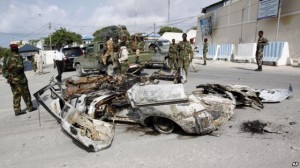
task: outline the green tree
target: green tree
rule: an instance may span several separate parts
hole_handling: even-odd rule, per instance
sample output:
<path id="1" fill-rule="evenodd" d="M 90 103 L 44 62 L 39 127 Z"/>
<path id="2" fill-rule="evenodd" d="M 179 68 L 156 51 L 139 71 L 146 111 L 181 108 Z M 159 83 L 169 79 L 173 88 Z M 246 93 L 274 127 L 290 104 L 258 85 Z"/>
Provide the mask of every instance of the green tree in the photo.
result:
<path id="1" fill-rule="evenodd" d="M 158 33 L 158 34 L 162 35 L 166 32 L 176 32 L 180 33 L 184 32 L 180 29 L 176 27 L 175 27 L 163 26 L 165 27 L 161 27 Z"/>
<path id="2" fill-rule="evenodd" d="M 8 48 L 1 48 L 0 46 L 0 58 L 4 57 L 5 55 L 6 54 L 11 55 L 10 49 Z"/>
<path id="3" fill-rule="evenodd" d="M 93 34 L 94 38 L 94 41 L 105 41 L 106 37 L 106 36 L 115 37 L 116 37 L 120 35 L 122 30 L 121 27 L 125 27 L 126 28 L 126 27 L 121 25 L 115 26 L 117 25 L 111 25 L 95 31 Z M 126 31 L 128 30 L 124 30 Z"/>
<path id="4" fill-rule="evenodd" d="M 83 37 L 81 35 L 74 32 L 69 31 L 64 28 L 61 28 L 57 30 L 51 35 L 52 46 L 57 47 L 61 47 L 66 45 L 70 45 L 75 42 L 80 43 L 82 42 L 81 38 Z M 45 37 L 45 44 L 46 46 L 50 46 L 50 38 L 49 35 L 46 39 Z"/>

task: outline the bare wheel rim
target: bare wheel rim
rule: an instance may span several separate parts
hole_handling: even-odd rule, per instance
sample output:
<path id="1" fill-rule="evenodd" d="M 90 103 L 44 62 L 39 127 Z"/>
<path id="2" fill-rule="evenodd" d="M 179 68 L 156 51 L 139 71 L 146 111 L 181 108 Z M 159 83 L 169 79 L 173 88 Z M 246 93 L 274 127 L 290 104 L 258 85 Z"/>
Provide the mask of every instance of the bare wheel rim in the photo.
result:
<path id="1" fill-rule="evenodd" d="M 174 122 L 168 119 L 160 117 L 154 117 L 153 120 L 153 125 L 156 130 L 161 133 L 165 134 L 169 134 L 173 132 L 174 128 Z"/>

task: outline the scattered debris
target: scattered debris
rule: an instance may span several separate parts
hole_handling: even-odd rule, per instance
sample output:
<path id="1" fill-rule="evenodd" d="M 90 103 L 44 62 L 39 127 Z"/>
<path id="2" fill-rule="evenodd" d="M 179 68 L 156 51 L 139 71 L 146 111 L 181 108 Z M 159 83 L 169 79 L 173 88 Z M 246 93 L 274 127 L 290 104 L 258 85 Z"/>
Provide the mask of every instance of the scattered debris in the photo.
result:
<path id="1" fill-rule="evenodd" d="M 259 97 L 262 101 L 264 103 L 277 103 L 281 102 L 286 99 L 292 98 L 293 96 L 293 90 L 291 85 L 290 84 L 289 89 L 264 89 L 255 91 L 259 94 Z"/>
<path id="2" fill-rule="evenodd" d="M 204 91 L 204 93 L 209 94 L 209 93 L 214 94 L 221 94 L 223 95 L 227 93 L 225 92 L 229 92 L 232 93 L 236 100 L 237 105 L 256 106 L 260 108 L 262 108 L 264 107 L 260 99 L 259 99 L 255 90 L 247 86 L 237 85 L 230 85 L 212 84 L 201 84 L 195 87 L 198 88 L 202 88 Z"/>

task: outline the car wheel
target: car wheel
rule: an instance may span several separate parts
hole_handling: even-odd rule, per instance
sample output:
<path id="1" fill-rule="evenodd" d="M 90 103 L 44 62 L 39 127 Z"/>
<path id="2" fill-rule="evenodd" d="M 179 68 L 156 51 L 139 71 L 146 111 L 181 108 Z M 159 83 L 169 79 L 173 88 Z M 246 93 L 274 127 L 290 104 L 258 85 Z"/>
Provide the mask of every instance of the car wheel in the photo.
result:
<path id="1" fill-rule="evenodd" d="M 83 76 L 82 69 L 79 63 L 78 65 L 77 63 L 76 67 L 76 71 L 78 76 L 81 77 Z"/>
<path id="2" fill-rule="evenodd" d="M 163 134 L 169 134 L 173 132 L 175 126 L 173 121 L 170 120 L 165 118 L 159 117 L 154 117 L 152 121 L 153 123 L 154 129 Z"/>
<path id="3" fill-rule="evenodd" d="M 114 69 L 112 64 L 109 64 L 107 67 L 106 71 L 107 75 L 112 76 L 114 75 Z"/>

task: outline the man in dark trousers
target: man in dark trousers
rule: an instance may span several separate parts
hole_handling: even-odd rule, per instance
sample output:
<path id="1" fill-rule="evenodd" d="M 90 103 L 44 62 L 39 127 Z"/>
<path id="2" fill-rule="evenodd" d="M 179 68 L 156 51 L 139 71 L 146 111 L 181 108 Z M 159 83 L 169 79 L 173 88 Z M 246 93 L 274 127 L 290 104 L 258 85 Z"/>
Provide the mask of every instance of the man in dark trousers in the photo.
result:
<path id="1" fill-rule="evenodd" d="M 10 85 L 13 95 L 13 105 L 15 113 L 16 116 L 27 113 L 25 111 L 21 111 L 21 97 L 23 97 L 23 99 L 27 107 L 28 112 L 32 112 L 38 109 L 34 107 L 33 106 L 31 99 L 31 95 L 28 86 L 28 81 L 24 72 L 23 58 L 19 55 L 18 45 L 16 44 L 11 44 L 10 46 L 12 54 L 12 56 L 8 58 L 4 61 L 3 70 L 3 75 L 7 80 L 7 81 Z"/>
<path id="2" fill-rule="evenodd" d="M 58 74 L 56 77 L 56 80 L 61 83 L 62 81 L 63 65 L 64 54 L 57 49 L 54 54 L 54 60 L 56 68 L 57 68 Z"/>

